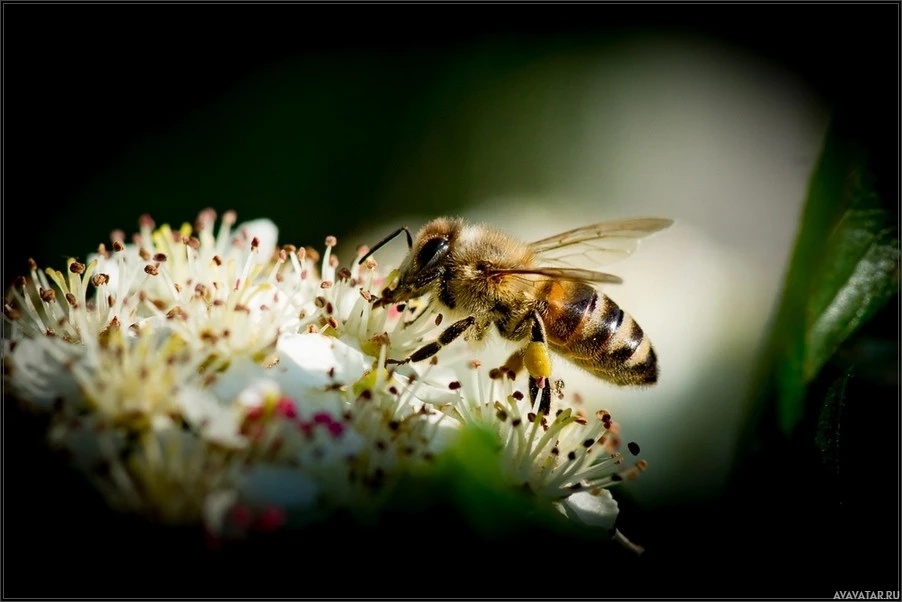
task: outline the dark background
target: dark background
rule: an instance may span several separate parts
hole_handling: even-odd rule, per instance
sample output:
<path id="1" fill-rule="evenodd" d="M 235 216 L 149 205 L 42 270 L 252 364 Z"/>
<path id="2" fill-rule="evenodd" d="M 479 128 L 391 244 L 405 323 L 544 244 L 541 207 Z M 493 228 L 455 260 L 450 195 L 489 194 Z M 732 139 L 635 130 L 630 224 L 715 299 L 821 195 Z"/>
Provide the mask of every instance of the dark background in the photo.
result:
<path id="1" fill-rule="evenodd" d="M 445 208 L 463 205 L 453 187 L 413 189 L 409 199 L 370 194 L 389 162 L 416 153 L 417 131 L 449 94 L 431 77 L 445 64 L 479 44 L 497 49 L 484 69 L 514 66 L 552 48 L 602 46 L 631 33 L 689 34 L 722 40 L 788 69 L 809 83 L 833 111 L 847 136 L 871 148 L 880 192 L 893 205 L 898 197 L 898 5 L 409 5 L 189 5 L 3 5 L 3 279 L 6 286 L 32 256 L 42 265 L 58 264 L 87 241 L 105 241 L 111 229 L 136 224 L 138 214 L 150 210 L 158 222 L 189 219 L 208 204 L 272 217 L 288 241 L 320 241 L 329 233 L 329 207 L 349 207 L 360 222 L 405 202 Z M 489 547 L 436 518 L 424 525 L 392 523 L 378 531 L 337 525 L 281 547 L 272 542 L 203 572 L 194 537 L 107 515 L 93 493 L 42 448 L 44 426 L 4 401 L 4 593 L 8 596 L 144 595 L 437 596 L 831 596 L 839 589 L 898 589 L 898 387 L 865 383 L 849 394 L 880 402 L 858 404 L 847 443 L 849 465 L 842 478 L 822 468 L 810 443 L 811 420 L 796 438 L 765 449 L 740 470 L 727 494 L 704 504 L 645 512 L 622 500 L 621 528 L 650 550 L 641 560 L 594 558 L 591 546 L 534 536 Z M 307 120 L 278 122 L 294 108 L 277 113 L 262 135 L 306 138 L 289 156 L 241 154 L 217 166 L 221 175 L 213 189 L 201 188 L 193 156 L 217 146 L 216 124 L 249 119 L 244 113 L 210 115 L 202 110 L 244 80 L 297 58 L 316 87 L 298 110 Z M 194 118 L 197 135 L 166 164 L 140 171 L 120 158 L 137 144 L 154 145 L 171 129 Z M 893 303 L 864 335 L 898 339 L 898 305 Z M 417 587 L 433 564 L 444 589 Z M 480 573 L 494 579 L 486 591 L 471 579 Z M 223 576 L 233 559 L 239 568 Z M 187 592 L 175 584 L 194 582 Z"/>

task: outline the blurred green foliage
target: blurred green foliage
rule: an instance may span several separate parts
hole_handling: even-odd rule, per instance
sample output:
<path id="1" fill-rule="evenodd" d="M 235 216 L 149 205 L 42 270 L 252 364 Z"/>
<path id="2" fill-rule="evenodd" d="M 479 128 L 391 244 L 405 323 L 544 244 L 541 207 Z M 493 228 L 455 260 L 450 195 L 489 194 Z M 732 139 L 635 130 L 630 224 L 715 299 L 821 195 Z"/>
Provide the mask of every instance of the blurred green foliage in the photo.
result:
<path id="1" fill-rule="evenodd" d="M 839 346 L 899 292 L 899 253 L 896 220 L 876 191 L 867 153 L 864 148 L 843 138 L 834 129 L 829 132 L 818 164 L 812 178 L 779 310 L 773 326 L 769 346 L 761 360 L 760 387 L 753 395 L 758 416 L 764 404 L 774 403 L 779 426 L 785 436 L 790 436 L 806 412 L 806 389 Z M 753 419 L 746 425 L 751 429 L 757 427 Z"/>
<path id="2" fill-rule="evenodd" d="M 548 529 L 572 535 L 573 529 L 569 521 L 531 493 L 510 487 L 497 459 L 503 447 L 497 435 L 487 430 L 471 425 L 461 431 L 460 435 L 448 449 L 437 458 L 434 466 L 420 474 L 411 476 L 399 486 L 388 507 L 415 513 L 431 508 L 447 508 L 446 514 L 454 513 L 473 531 L 488 539 L 508 537 L 528 529 Z M 598 537 L 607 539 L 608 534 L 602 529 L 590 529 Z"/>

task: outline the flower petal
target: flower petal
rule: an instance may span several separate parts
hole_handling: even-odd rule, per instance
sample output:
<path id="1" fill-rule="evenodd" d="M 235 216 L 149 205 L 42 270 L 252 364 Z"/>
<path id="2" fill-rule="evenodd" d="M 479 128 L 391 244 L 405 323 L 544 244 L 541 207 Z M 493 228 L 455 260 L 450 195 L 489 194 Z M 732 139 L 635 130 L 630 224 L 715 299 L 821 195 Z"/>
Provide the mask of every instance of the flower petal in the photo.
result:
<path id="1" fill-rule="evenodd" d="M 213 394 L 208 391 L 195 388 L 189 388 L 178 392 L 177 401 L 186 421 L 198 428 L 202 436 L 206 439 L 233 448 L 240 448 L 247 445 L 247 439 L 240 434 L 240 427 L 243 416 L 239 408 L 231 403 L 224 403 Z"/>
<path id="2" fill-rule="evenodd" d="M 232 490 L 217 490 L 209 493 L 204 500 L 203 511 L 203 521 L 208 531 L 213 535 L 218 536 L 222 534 L 227 514 L 237 501 L 238 495 L 236 491 Z"/>
<path id="3" fill-rule="evenodd" d="M 77 357 L 72 352 L 77 349 L 63 342 L 47 338 L 37 339 L 26 338 L 17 342 L 14 353 L 10 352 L 10 341 L 4 341 L 4 359 L 7 363 L 9 391 L 19 399 L 28 402 L 37 409 L 44 411 L 51 411 L 55 402 L 60 399 L 66 404 L 79 403 L 83 400 L 83 395 L 71 371 L 67 369 L 56 354 L 51 354 L 47 349 L 47 345 L 56 345 L 60 353 Z"/>
<path id="4" fill-rule="evenodd" d="M 243 239 L 246 235 L 247 241 L 257 237 L 258 245 L 258 258 L 256 261 L 259 263 L 268 261 L 274 252 L 278 235 L 278 229 L 274 223 L 269 219 L 261 218 L 262 219 L 251 220 L 238 225 L 235 230 Z"/>
<path id="5" fill-rule="evenodd" d="M 272 369 L 272 374 L 283 390 L 292 395 L 298 395 L 306 390 L 313 389 L 321 390 L 333 383 L 349 384 L 359 379 L 369 365 L 363 353 L 334 338 L 318 334 L 287 334 L 280 337 L 277 347 L 280 358 L 279 364 Z"/>
<path id="6" fill-rule="evenodd" d="M 578 520 L 588 525 L 602 527 L 606 529 L 613 529 L 619 511 L 618 504 L 607 489 L 598 489 L 600 490 L 576 492 L 557 504 L 559 510 L 566 516 L 572 519 Z"/>

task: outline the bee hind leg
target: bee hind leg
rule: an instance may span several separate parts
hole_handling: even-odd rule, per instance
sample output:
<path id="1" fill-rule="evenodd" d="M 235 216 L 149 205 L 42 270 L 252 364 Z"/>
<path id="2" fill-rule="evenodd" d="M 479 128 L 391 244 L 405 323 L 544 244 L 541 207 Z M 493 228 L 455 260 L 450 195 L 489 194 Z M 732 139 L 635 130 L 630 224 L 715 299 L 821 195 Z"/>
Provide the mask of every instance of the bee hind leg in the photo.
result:
<path id="1" fill-rule="evenodd" d="M 543 321 L 538 313 L 534 313 L 531 331 L 531 339 L 523 354 L 522 362 L 529 374 L 529 387 L 530 399 L 535 399 L 541 392 L 541 399 L 538 410 L 545 415 L 550 414 L 551 398 L 551 388 L 548 381 L 551 374 L 551 361 Z"/>
<path id="2" fill-rule="evenodd" d="M 441 332 L 437 340 L 429 343 L 413 352 L 410 356 L 402 360 L 397 360 L 387 359 L 385 364 L 405 364 L 409 362 L 418 362 L 430 358 L 440 351 L 442 347 L 446 346 L 458 338 L 474 324 L 476 319 L 473 315 L 453 323 Z"/>

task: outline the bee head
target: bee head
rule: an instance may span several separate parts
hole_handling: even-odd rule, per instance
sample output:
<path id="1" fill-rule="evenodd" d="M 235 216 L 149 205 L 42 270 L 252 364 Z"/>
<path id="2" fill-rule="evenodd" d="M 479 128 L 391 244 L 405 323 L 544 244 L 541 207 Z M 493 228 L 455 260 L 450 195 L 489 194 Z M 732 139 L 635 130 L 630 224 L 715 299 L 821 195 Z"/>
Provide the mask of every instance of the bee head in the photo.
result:
<path id="1" fill-rule="evenodd" d="M 382 292 L 380 305 L 402 302 L 428 293 L 448 267 L 452 246 L 463 224 L 461 219 L 439 218 L 426 224 L 412 241 L 408 232 L 409 251 L 399 268 L 399 273 L 396 284 Z M 406 227 L 402 227 L 375 246 L 366 257 L 402 232 L 407 232 Z"/>
<path id="2" fill-rule="evenodd" d="M 430 291 L 443 273 L 448 269 L 452 247 L 463 222 L 458 219 L 438 218 L 426 224 L 418 233 L 409 252 L 400 266 L 397 286 L 392 290 L 391 299 L 396 302 L 423 295 Z"/>

